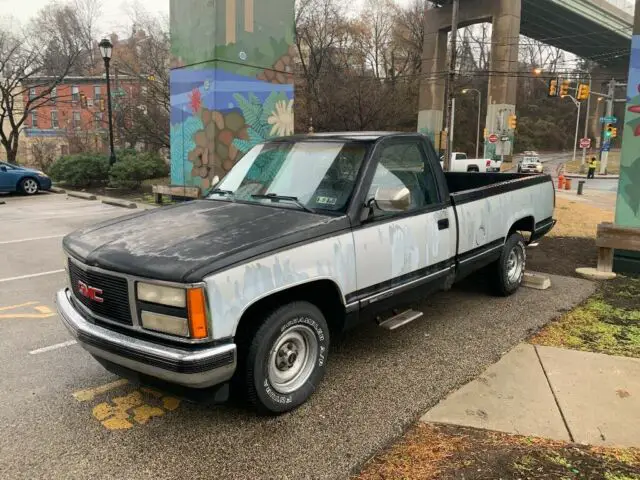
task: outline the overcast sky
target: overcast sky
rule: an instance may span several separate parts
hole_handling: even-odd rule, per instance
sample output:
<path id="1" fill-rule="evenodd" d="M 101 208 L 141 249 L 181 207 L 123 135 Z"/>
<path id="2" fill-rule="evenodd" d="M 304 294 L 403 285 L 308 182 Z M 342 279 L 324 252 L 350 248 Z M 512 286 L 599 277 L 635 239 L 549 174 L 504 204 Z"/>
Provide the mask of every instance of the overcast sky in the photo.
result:
<path id="1" fill-rule="evenodd" d="M 113 32 L 122 33 L 126 33 L 123 28 L 130 24 L 129 8 L 132 4 L 134 0 L 103 0 L 102 5 L 102 15 L 98 27 L 98 32 L 100 36 Z M 23 25 L 27 24 L 30 19 L 43 7 L 48 4 L 52 0 L 0 0 L 0 15 L 5 16 L 10 15 L 14 17 Z M 169 0 L 135 0 L 147 11 L 154 14 L 159 13 L 169 15 Z M 58 3 L 67 3 L 63 0 L 58 0 Z"/>

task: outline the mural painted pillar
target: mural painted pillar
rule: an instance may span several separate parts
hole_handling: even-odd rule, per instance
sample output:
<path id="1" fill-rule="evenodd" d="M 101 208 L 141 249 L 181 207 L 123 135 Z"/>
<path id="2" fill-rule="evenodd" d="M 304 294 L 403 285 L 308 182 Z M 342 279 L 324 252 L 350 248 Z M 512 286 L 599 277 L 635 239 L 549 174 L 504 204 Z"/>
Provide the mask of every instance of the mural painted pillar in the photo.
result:
<path id="1" fill-rule="evenodd" d="M 640 228 L 640 0 L 636 0 L 634 34 L 632 40 L 632 44 L 629 69 L 626 111 L 624 118 L 624 130 L 621 155 L 620 172 L 616 206 L 615 223 L 622 226 Z M 631 272 L 640 273 L 640 256 L 635 252 L 628 252 L 616 250 L 614 260 L 614 272 Z"/>
<path id="2" fill-rule="evenodd" d="M 209 188 L 214 175 L 222 178 L 243 155 L 256 144 L 273 136 L 293 134 L 293 59 L 296 52 L 294 45 L 294 0 L 273 0 L 260 2 L 253 0 L 171 0 L 171 36 L 172 40 L 171 91 L 171 184 L 176 185 L 198 186 L 205 190 Z"/>

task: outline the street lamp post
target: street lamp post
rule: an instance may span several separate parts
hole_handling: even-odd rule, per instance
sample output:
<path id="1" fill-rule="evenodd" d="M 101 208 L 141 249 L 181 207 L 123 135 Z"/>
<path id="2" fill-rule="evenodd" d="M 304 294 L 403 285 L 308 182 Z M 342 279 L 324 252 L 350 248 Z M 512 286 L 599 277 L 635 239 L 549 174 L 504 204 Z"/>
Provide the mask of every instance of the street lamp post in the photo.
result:
<path id="1" fill-rule="evenodd" d="M 99 44 L 99 46 L 105 65 L 107 88 L 108 117 L 110 148 L 110 157 L 109 162 L 111 166 L 116 162 L 116 157 L 114 147 L 113 122 L 112 117 L 112 106 L 110 82 L 109 64 L 112 55 L 113 45 L 109 40 L 105 38 Z"/>
<path id="2" fill-rule="evenodd" d="M 477 127 L 476 148 L 476 152 L 475 159 L 479 158 L 479 146 L 480 136 L 481 114 L 481 108 L 482 96 L 480 91 L 476 89 L 464 89 L 461 93 L 466 94 L 469 92 L 476 92 L 478 95 L 478 114 Z"/>

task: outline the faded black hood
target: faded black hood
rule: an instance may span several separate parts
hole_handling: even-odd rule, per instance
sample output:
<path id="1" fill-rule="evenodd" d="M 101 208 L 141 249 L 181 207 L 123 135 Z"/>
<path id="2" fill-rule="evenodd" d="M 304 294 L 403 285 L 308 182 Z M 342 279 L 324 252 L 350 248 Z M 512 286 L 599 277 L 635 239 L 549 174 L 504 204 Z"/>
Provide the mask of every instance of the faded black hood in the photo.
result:
<path id="1" fill-rule="evenodd" d="M 346 216 L 337 217 L 315 214 L 287 208 L 277 208 L 266 205 L 235 203 L 225 201 L 199 200 L 175 206 L 160 208 L 110 220 L 67 235 L 63 241 L 64 248 L 71 255 L 86 264 L 123 273 L 154 279 L 181 282 L 199 282 L 206 274 L 295 243 L 309 241 L 321 236 L 347 229 L 350 225 Z"/>

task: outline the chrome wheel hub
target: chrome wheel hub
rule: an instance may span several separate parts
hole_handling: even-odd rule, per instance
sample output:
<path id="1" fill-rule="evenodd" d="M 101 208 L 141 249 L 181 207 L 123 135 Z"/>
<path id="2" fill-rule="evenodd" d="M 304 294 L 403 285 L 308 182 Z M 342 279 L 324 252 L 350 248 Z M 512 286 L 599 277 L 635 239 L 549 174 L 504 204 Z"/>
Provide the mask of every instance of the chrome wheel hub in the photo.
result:
<path id="1" fill-rule="evenodd" d="M 516 245 L 511 251 L 508 258 L 507 263 L 507 278 L 510 283 L 515 283 L 519 281 L 522 275 L 524 268 L 524 252 L 520 245 Z"/>
<path id="2" fill-rule="evenodd" d="M 318 359 L 319 349 L 318 341 L 314 331 L 306 325 L 295 325 L 282 333 L 274 343 L 269 356 L 268 374 L 269 380 L 274 390 L 282 394 L 287 394 L 295 391 L 305 384 L 311 375 Z"/>
<path id="3" fill-rule="evenodd" d="M 36 193 L 38 189 L 38 186 L 35 180 L 29 179 L 28 179 L 23 183 L 23 187 L 26 193 L 31 194 Z"/>

